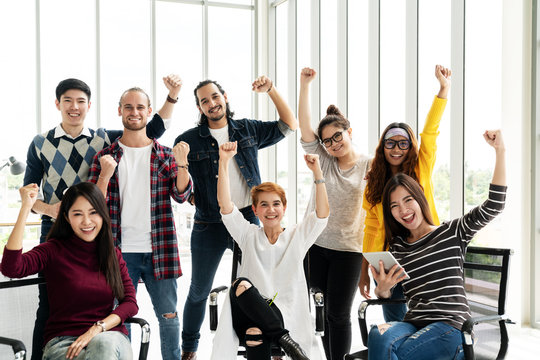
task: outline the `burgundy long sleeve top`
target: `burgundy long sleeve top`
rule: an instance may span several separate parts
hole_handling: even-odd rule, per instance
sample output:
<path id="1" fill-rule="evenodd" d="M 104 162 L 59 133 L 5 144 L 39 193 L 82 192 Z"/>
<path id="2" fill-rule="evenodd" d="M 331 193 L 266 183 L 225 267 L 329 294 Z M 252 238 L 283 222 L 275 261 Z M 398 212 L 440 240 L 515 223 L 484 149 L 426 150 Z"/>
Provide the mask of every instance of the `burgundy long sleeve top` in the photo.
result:
<path id="1" fill-rule="evenodd" d="M 129 276 L 126 264 L 119 250 L 116 251 L 124 289 L 124 298 L 114 309 L 114 297 L 111 289 L 106 280 L 105 275 L 98 270 L 98 264 L 96 243 L 84 241 L 75 236 L 65 240 L 51 239 L 44 243 L 23 254 L 21 250 L 10 250 L 5 247 L 0 271 L 6 276 L 12 278 L 20 278 L 43 271 L 47 282 L 48 297 L 50 306 L 50 315 L 46 325 L 44 337 L 44 345 L 53 338 L 59 336 L 79 336 L 86 332 L 96 321 L 103 319 L 111 314 L 117 314 L 121 319 L 121 324 L 109 330 L 119 331 L 127 335 L 127 330 L 123 324 L 125 320 L 138 312 L 135 289 Z"/>

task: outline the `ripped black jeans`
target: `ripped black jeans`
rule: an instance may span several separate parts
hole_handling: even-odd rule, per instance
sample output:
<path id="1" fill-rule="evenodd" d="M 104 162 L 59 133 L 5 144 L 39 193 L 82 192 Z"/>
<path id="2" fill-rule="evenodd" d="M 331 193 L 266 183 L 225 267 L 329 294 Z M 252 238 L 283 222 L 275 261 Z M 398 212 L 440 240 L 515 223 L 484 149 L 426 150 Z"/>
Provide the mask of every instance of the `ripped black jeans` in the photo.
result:
<path id="1" fill-rule="evenodd" d="M 271 355 L 271 345 L 289 331 L 284 328 L 283 317 L 278 307 L 271 300 L 263 297 L 249 279 L 245 278 L 237 278 L 233 284 L 229 293 L 230 298 L 233 327 L 243 346 L 248 341 L 261 342 L 260 344 L 253 346 L 246 345 L 247 359 L 270 359 Z M 248 281 L 252 286 L 236 297 L 237 288 L 241 281 Z M 250 328 L 258 328 L 263 333 L 259 335 L 245 335 Z"/>

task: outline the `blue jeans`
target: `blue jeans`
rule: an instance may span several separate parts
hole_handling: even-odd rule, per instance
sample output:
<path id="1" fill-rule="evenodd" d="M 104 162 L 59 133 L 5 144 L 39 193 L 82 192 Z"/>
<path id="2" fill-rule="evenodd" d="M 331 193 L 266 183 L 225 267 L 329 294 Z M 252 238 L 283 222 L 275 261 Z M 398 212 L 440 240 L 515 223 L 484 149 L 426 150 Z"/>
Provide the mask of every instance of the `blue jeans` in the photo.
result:
<path id="1" fill-rule="evenodd" d="M 455 328 L 443 322 L 435 322 L 419 329 L 410 323 L 404 322 L 391 322 L 388 329 L 381 334 L 377 325 L 372 327 L 368 338 L 369 360 L 437 360 L 464 359 L 463 344 L 463 337 L 461 332 Z"/>
<path id="2" fill-rule="evenodd" d="M 127 265 L 130 278 L 132 279 L 136 291 L 139 279 L 143 280 L 152 302 L 155 314 L 158 319 L 159 324 L 162 360 L 180 359 L 179 334 L 179 321 L 177 311 L 177 278 L 169 279 L 155 280 L 152 261 L 152 253 L 123 253 L 122 255 Z M 174 314 L 174 317 L 170 318 L 165 316 L 167 314 Z"/>
<path id="3" fill-rule="evenodd" d="M 42 284 L 38 286 L 39 293 L 38 298 L 39 300 L 36 312 L 36 318 L 33 331 L 32 350 L 31 360 L 41 360 L 43 355 L 43 346 L 45 326 L 49 316 L 49 306 L 47 288 L 45 284 Z M 49 232 L 53 224 L 50 220 L 42 220 L 41 230 L 40 243 L 44 243 Z M 40 275 L 44 275 L 41 272 Z"/>
<path id="4" fill-rule="evenodd" d="M 213 283 L 214 277 L 223 254 L 227 248 L 233 249 L 233 240 L 223 223 L 195 223 L 191 235 L 191 248 L 192 270 L 191 282 L 188 296 L 184 307 L 183 316 L 182 343 L 182 350 L 185 352 L 197 352 L 200 335 L 200 329 L 205 316 L 206 304 Z M 258 224 L 258 219 L 250 209 L 244 208 L 242 212 L 245 218 L 252 223 Z"/>
<path id="5" fill-rule="evenodd" d="M 401 304 L 382 304 L 383 316 L 386 322 L 392 322 L 403 321 L 404 318 L 407 311 L 407 307 L 405 303 Z M 403 288 L 401 282 L 394 287 L 390 299 L 403 299 L 404 297 Z"/>
<path id="6" fill-rule="evenodd" d="M 132 360 L 133 356 L 130 342 L 124 334 L 118 331 L 110 331 L 97 334 L 79 354 L 75 359 L 82 360 Z M 48 342 L 44 349 L 43 360 L 65 360 L 68 349 L 71 344 L 79 337 L 73 336 L 60 336 L 52 339 Z"/>

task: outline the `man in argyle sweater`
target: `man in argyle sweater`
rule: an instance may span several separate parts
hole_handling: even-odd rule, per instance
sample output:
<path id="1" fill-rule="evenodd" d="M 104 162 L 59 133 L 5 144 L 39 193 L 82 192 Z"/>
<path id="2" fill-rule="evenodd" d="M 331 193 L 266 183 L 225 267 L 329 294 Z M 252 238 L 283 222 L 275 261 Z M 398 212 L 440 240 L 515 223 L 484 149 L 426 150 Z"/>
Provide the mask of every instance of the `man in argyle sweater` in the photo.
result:
<path id="1" fill-rule="evenodd" d="M 91 106 L 90 98 L 91 94 L 89 86 L 81 80 L 70 78 L 60 82 L 56 89 L 56 107 L 61 112 L 62 121 L 57 127 L 46 132 L 35 136 L 30 145 L 27 156 L 27 164 L 24 180 L 24 185 L 32 183 L 41 184 L 42 199 L 37 200 L 32 210 L 42 216 L 41 233 L 40 242 L 44 242 L 53 222 L 57 215 L 63 193 L 70 186 L 83 181 L 87 181 L 90 165 L 95 154 L 111 144 L 116 139 L 122 135 L 122 130 L 90 129 L 84 126 L 85 117 Z M 169 92 L 167 99 L 163 106 L 148 125 L 148 137 L 159 138 L 169 126 L 170 118 L 179 92 L 181 88 L 181 79 L 176 75 L 170 75 L 162 79 Z M 42 355 L 44 326 L 49 314 L 49 306 L 46 293 L 46 288 L 43 284 L 40 288 L 39 303 L 33 337 L 32 360 L 42 359 Z"/>

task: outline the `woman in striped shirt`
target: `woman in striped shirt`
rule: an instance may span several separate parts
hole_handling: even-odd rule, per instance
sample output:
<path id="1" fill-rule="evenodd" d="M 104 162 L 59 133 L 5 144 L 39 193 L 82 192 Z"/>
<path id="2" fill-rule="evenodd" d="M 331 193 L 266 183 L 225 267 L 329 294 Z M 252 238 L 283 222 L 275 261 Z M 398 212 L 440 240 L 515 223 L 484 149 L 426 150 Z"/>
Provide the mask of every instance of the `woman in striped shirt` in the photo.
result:
<path id="1" fill-rule="evenodd" d="M 401 281 L 409 309 L 403 322 L 394 322 L 372 327 L 369 336 L 369 359 L 463 359 L 461 326 L 471 316 L 465 293 L 463 275 L 463 264 L 466 248 L 473 236 L 503 210 L 506 196 L 505 149 L 501 133 L 497 131 L 485 131 L 484 138 L 495 150 L 496 157 L 494 173 L 489 190 L 488 200 L 461 217 L 437 226 L 433 224 L 428 203 L 420 186 L 409 176 L 402 174 L 395 175 L 385 187 L 382 198 L 385 229 L 385 242 L 402 267 L 411 278 L 404 281 L 401 269 L 397 264 L 386 273 L 381 262 L 378 270 L 371 266 L 371 271 L 377 283 L 375 294 L 380 298 L 389 298 L 395 285 Z"/>

